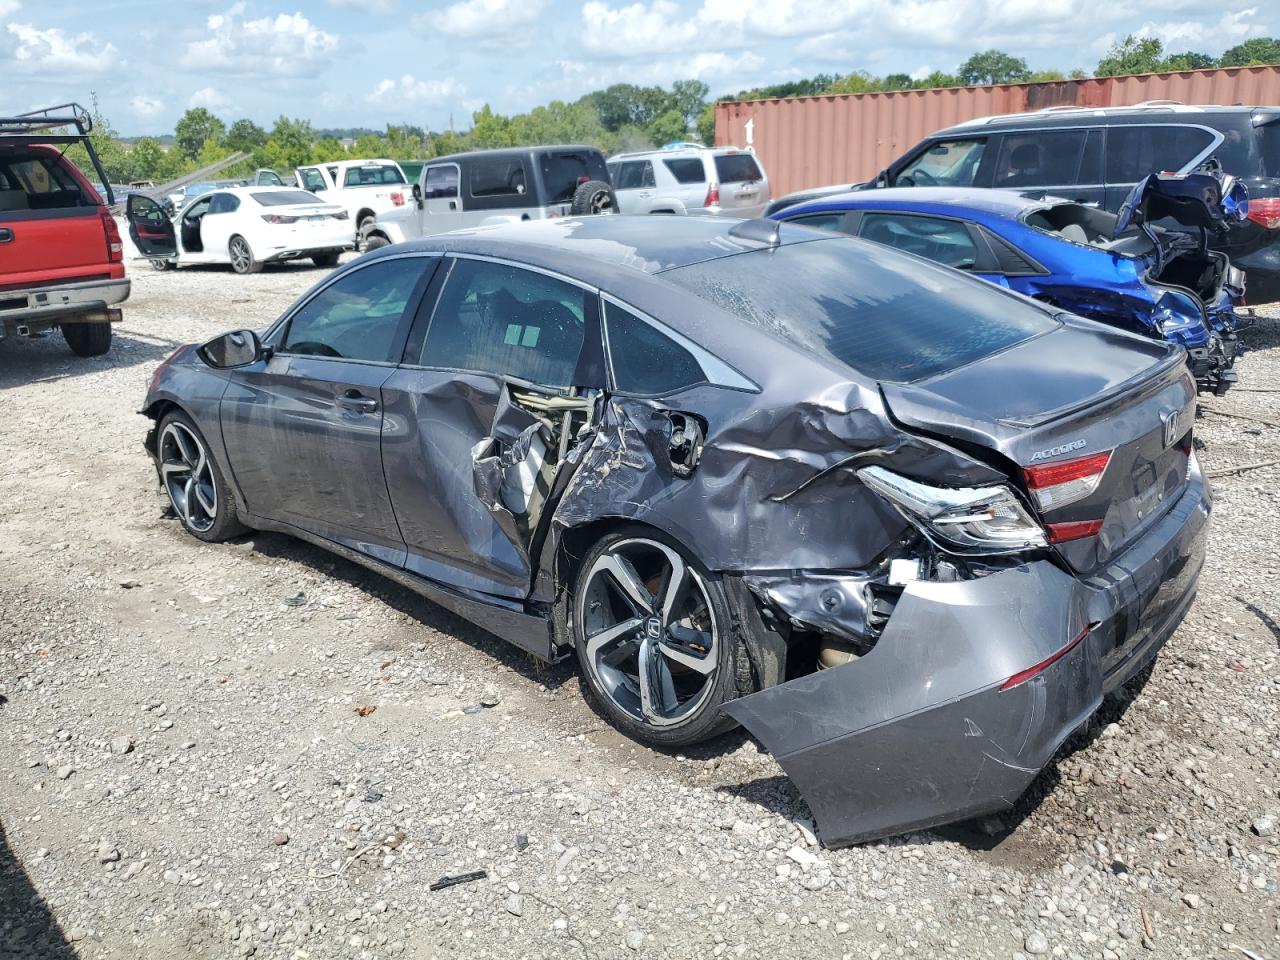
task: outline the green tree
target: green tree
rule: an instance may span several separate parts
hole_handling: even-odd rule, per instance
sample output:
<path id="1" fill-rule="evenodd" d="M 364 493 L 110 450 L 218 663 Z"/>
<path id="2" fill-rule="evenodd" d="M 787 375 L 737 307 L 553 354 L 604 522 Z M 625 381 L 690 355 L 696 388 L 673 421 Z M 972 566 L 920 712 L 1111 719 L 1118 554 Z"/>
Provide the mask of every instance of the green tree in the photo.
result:
<path id="1" fill-rule="evenodd" d="M 253 163 L 260 167 L 269 167 L 283 173 L 311 162 L 314 132 L 309 121 L 281 116 L 276 120 L 265 144 L 254 152 Z"/>
<path id="2" fill-rule="evenodd" d="M 132 169 L 132 179 L 154 179 L 159 181 L 164 173 L 167 160 L 167 153 L 154 138 L 144 137 L 134 143 L 130 151 L 130 165 Z"/>
<path id="3" fill-rule="evenodd" d="M 657 117 L 649 127 L 647 131 L 653 142 L 660 145 L 671 142 L 687 140 L 688 136 L 688 123 L 684 115 L 678 110 L 673 108 L 666 111 Z"/>
<path id="4" fill-rule="evenodd" d="M 1067 78 L 1062 72 L 1055 70 L 1043 70 L 1032 72 L 1027 78 L 1027 82 L 1041 83 L 1048 82 L 1057 82 L 1066 80 Z"/>
<path id="5" fill-rule="evenodd" d="M 231 151 L 253 151 L 265 145 L 268 138 L 265 130 L 252 121 L 246 118 L 242 118 L 233 122 L 222 141 Z"/>
<path id="6" fill-rule="evenodd" d="M 957 76 L 961 84 L 966 86 L 1000 84 L 1023 82 L 1029 78 L 1030 74 L 1025 60 L 994 49 L 974 54 L 958 68 Z"/>
<path id="7" fill-rule="evenodd" d="M 487 103 L 481 109 L 473 114 L 473 125 L 469 138 L 474 146 L 482 149 L 506 147 L 517 145 L 510 118 L 494 113 Z"/>
<path id="8" fill-rule="evenodd" d="M 1225 51 L 1217 62 L 1219 66 L 1227 67 L 1280 64 L 1280 39 L 1268 38 L 1252 38 Z"/>
<path id="9" fill-rule="evenodd" d="M 358 137 L 350 155 L 352 158 L 367 159 L 379 159 L 386 158 L 389 151 L 387 142 L 382 136 L 371 133 L 365 133 Z M 335 146 L 338 141 L 334 140 Z"/>
<path id="10" fill-rule="evenodd" d="M 1169 55 L 1161 64 L 1160 69 L 1166 71 L 1177 71 L 1207 69 L 1215 67 L 1218 63 L 1215 58 L 1207 54 L 1191 51 L 1187 51 Z"/>
<path id="11" fill-rule="evenodd" d="M 709 90 L 707 83 L 695 79 L 675 81 L 672 85 L 671 92 L 668 98 L 668 110 L 674 109 L 683 117 L 686 128 L 693 125 L 706 103 Z"/>
<path id="12" fill-rule="evenodd" d="M 659 87 L 643 87 L 626 83 L 619 83 L 584 96 L 580 102 L 585 101 L 594 108 L 605 130 L 614 132 L 626 125 L 648 127 L 669 105 L 669 95 Z"/>
<path id="13" fill-rule="evenodd" d="M 206 141 L 220 142 L 225 136 L 226 128 L 224 122 L 202 107 L 188 109 L 175 125 L 175 137 L 178 148 L 184 156 L 192 160 L 196 159 L 204 147 Z"/>
<path id="14" fill-rule="evenodd" d="M 374 158 L 380 155 L 377 150 L 367 155 L 362 153 L 350 154 L 344 149 L 337 138 L 331 136 L 318 139 L 312 146 L 310 162 L 315 163 L 322 163 L 349 159 L 354 156 Z"/>
<path id="15" fill-rule="evenodd" d="M 824 92 L 836 94 L 857 94 L 884 90 L 883 82 L 878 78 L 865 71 L 855 71 L 836 81 Z"/>
<path id="16" fill-rule="evenodd" d="M 910 90 L 915 86 L 914 82 L 908 74 L 902 73 L 886 75 L 883 79 L 882 84 L 883 90 Z"/>
<path id="17" fill-rule="evenodd" d="M 934 71 L 916 83 L 916 87 L 920 89 L 940 88 L 964 86 L 957 76 L 940 71 Z"/>
<path id="18" fill-rule="evenodd" d="M 705 145 L 712 147 L 715 143 L 715 117 L 716 109 L 714 103 L 710 103 L 700 112 L 697 122 L 698 139 Z"/>
<path id="19" fill-rule="evenodd" d="M 1158 72 L 1162 66 L 1163 45 L 1157 38 L 1127 35 L 1123 40 L 1113 45 L 1098 64 L 1095 73 L 1099 77 Z"/>

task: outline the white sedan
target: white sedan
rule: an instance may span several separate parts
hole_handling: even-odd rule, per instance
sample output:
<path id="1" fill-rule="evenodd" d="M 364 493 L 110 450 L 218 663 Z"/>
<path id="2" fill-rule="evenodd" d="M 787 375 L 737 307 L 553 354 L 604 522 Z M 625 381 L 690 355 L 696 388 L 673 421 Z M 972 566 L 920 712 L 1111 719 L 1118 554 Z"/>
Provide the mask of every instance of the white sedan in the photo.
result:
<path id="1" fill-rule="evenodd" d="M 298 188 L 249 187 L 224 188 L 199 196 L 174 213 L 155 199 L 137 193 L 129 197 L 127 208 L 130 235 L 141 256 L 151 260 L 158 270 L 199 263 L 229 263 L 236 273 L 258 273 L 265 263 L 308 258 L 321 267 L 335 267 L 342 252 L 353 248 L 353 230 L 347 210 Z"/>

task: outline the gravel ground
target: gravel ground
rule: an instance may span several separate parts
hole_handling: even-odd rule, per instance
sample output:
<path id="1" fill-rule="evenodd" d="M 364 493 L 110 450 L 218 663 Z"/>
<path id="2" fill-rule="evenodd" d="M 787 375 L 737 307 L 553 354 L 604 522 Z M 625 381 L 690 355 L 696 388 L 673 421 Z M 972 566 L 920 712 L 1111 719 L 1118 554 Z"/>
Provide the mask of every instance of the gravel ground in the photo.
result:
<path id="1" fill-rule="evenodd" d="M 1206 957 L 1278 956 L 1280 639 L 1280 467 L 1218 476 L 1211 552 L 1196 605 L 1153 668 L 1069 743 L 1011 815 L 834 852 L 814 845 L 804 805 L 772 759 L 739 732 L 683 756 L 654 753 L 618 736 L 584 701 L 573 665 L 544 668 L 455 617 L 327 553 L 271 533 L 205 547 L 165 517 L 136 412 L 152 369 L 179 343 L 267 321 L 323 274 L 309 267 L 284 267 L 246 278 L 215 268 L 156 274 L 141 264 L 110 356 L 76 360 L 58 337 L 0 344 L 0 819 L 0 957 L 187 958 L 580 957 Z M 1280 310 L 1248 331 L 1239 390 L 1204 403 L 1201 459 L 1210 472 L 1280 458 Z M 432 892 L 438 877 L 483 870 L 487 878 Z"/>

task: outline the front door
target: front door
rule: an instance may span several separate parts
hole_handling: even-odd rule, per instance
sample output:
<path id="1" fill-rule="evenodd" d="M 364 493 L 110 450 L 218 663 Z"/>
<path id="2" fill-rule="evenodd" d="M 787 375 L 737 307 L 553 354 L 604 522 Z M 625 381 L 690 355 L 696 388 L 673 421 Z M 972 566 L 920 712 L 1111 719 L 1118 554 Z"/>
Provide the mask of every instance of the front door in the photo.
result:
<path id="1" fill-rule="evenodd" d="M 174 223 L 156 200 L 141 194 L 131 194 L 128 199 L 126 209 L 130 237 L 142 256 L 159 259 L 176 257 L 177 251 Z"/>
<path id="2" fill-rule="evenodd" d="M 532 582 L 528 548 L 554 467 L 556 440 L 549 430 L 550 442 L 531 436 L 498 452 L 502 440 L 536 425 L 537 417 L 511 402 L 523 393 L 567 394 L 570 387 L 600 386 L 604 374 L 592 375 L 593 364 L 579 362 L 593 347 L 601 358 L 596 293 L 560 279 L 499 262 L 459 258 L 453 263 L 432 316 L 418 318 L 403 364 L 383 386 L 387 418 L 396 428 L 384 431 L 383 452 L 388 487 L 408 552 L 407 569 L 451 586 L 514 598 L 526 597 Z M 502 504 L 478 483 L 480 462 L 511 456 L 512 446 L 521 450 L 520 472 L 529 484 L 524 491 L 505 489 Z M 551 405 L 542 416 L 554 427 L 562 416 Z"/>
<path id="3" fill-rule="evenodd" d="M 230 463 L 250 513 L 291 524 L 394 565 L 403 562 L 404 548 L 384 480 L 380 445 L 385 427 L 382 387 L 395 369 L 414 311 L 438 258 L 409 256 L 380 259 L 340 276 L 301 305 L 268 337 L 271 358 L 235 372 L 221 403 L 221 424 Z"/>
<path id="4" fill-rule="evenodd" d="M 430 235 L 448 231 L 463 226 L 463 216 L 459 192 L 460 172 L 457 164 L 449 163 L 430 166 L 425 169 L 423 180 L 423 209 L 419 212 L 420 235 Z"/>

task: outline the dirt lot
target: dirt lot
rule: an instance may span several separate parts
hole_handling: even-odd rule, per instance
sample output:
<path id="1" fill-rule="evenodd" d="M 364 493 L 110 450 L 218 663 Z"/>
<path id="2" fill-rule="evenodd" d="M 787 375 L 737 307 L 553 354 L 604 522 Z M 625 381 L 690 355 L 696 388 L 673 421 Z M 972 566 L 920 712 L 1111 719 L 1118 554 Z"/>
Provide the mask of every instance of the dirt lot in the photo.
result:
<path id="1" fill-rule="evenodd" d="M 186 958 L 579 957 L 1210 957 L 1279 956 L 1280 674 L 1280 468 L 1218 476 L 1211 553 L 1197 603 L 1143 685 L 1114 703 L 1056 759 L 1013 815 L 836 852 L 813 845 L 803 804 L 773 761 L 739 733 L 685 756 L 655 754 L 618 736 L 584 703 L 572 664 L 547 669 L 428 603 L 321 551 L 272 533 L 217 547 L 201 545 L 168 519 L 141 441 L 147 422 L 136 413 L 152 370 L 176 345 L 240 326 L 261 326 L 323 274 L 297 266 L 244 278 L 216 269 L 160 274 L 141 266 L 110 356 L 76 360 L 58 337 L 0 345 L 0 957 Z M 1248 331 L 1241 386 L 1197 421 L 1208 471 L 1280 458 L 1280 311 Z M 431 892 L 435 879 L 479 869 L 488 879 Z"/>

